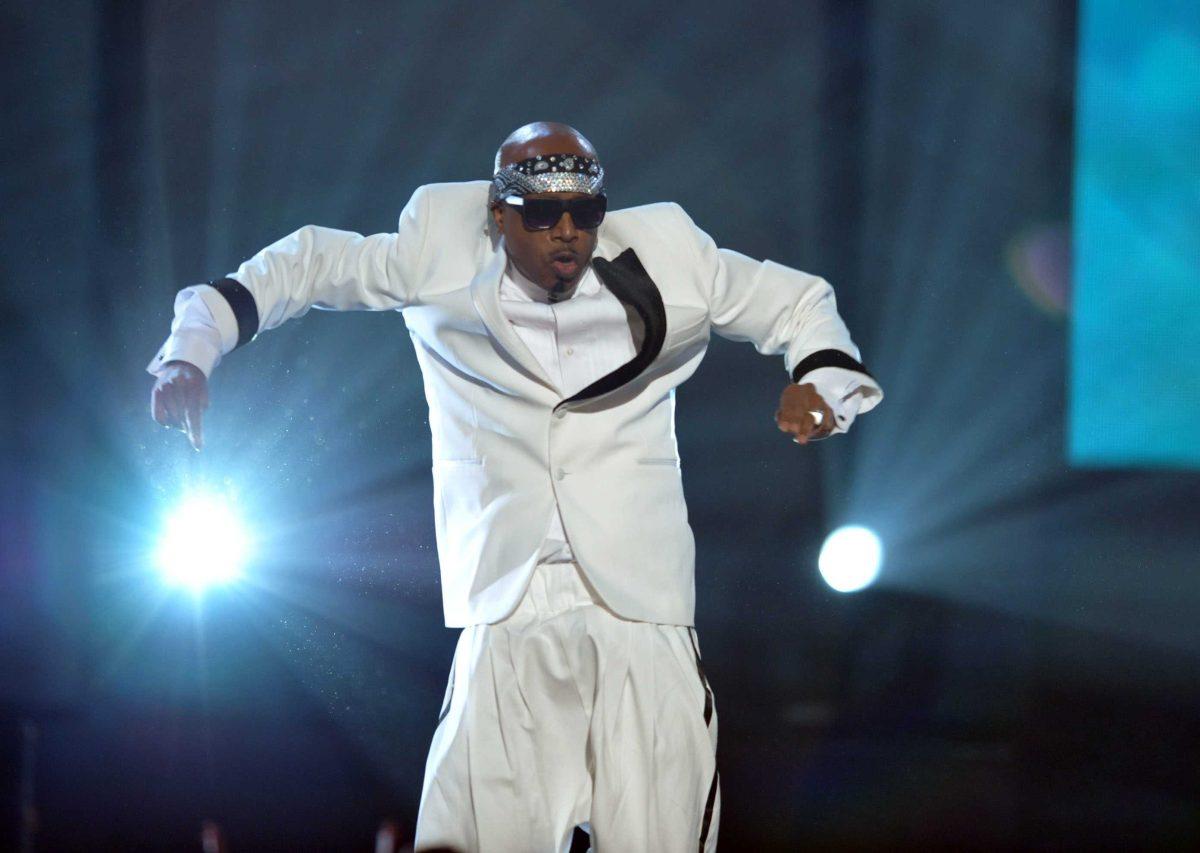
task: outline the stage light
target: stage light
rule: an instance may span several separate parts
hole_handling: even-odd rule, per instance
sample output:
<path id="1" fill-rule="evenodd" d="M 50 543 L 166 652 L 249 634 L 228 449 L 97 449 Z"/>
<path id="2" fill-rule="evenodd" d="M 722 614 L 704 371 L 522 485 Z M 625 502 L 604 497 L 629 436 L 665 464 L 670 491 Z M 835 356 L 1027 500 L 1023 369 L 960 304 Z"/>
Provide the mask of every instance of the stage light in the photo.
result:
<path id="1" fill-rule="evenodd" d="M 198 494 L 187 497 L 166 519 L 156 555 L 157 566 L 168 585 L 186 587 L 198 594 L 212 586 L 228 583 L 241 577 L 244 564 L 250 555 L 251 540 L 231 501 L 215 494 Z"/>
<path id="2" fill-rule="evenodd" d="M 861 526 L 846 526 L 837 529 L 828 536 L 821 549 L 818 560 L 818 567 L 821 575 L 828 585 L 839 592 L 855 592 L 869 586 L 878 576 L 882 562 L 883 551 L 881 541 L 873 531 Z"/>

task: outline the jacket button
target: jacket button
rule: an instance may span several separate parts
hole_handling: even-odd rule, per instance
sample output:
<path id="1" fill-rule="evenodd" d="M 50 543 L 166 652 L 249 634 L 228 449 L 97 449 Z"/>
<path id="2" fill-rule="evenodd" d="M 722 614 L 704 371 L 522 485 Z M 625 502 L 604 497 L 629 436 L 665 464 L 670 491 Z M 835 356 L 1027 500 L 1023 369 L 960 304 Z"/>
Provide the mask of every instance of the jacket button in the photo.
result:
<path id="1" fill-rule="evenodd" d="M 555 470 L 555 476 L 556 480 L 560 481 L 564 479 L 567 472 L 561 467 Z"/>
<path id="2" fill-rule="evenodd" d="M 560 409 L 554 412 L 557 419 L 563 419 L 567 413 L 564 409 Z"/>

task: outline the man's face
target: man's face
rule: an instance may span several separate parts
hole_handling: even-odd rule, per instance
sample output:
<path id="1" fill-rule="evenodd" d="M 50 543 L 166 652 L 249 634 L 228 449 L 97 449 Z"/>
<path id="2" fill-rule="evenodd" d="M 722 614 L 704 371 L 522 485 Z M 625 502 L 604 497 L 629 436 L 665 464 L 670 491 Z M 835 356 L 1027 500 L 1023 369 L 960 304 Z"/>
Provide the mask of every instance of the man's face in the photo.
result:
<path id="1" fill-rule="evenodd" d="M 548 290 L 561 281 L 570 289 L 584 273 L 595 249 L 597 238 L 597 228 L 583 229 L 576 227 L 569 213 L 564 213 L 553 227 L 545 230 L 533 230 L 525 227 L 519 209 L 503 201 L 491 210 L 498 229 L 504 236 L 507 253 L 516 268 L 531 281 Z M 547 198 L 567 200 L 588 197 L 580 193 L 536 193 L 525 198 Z"/>

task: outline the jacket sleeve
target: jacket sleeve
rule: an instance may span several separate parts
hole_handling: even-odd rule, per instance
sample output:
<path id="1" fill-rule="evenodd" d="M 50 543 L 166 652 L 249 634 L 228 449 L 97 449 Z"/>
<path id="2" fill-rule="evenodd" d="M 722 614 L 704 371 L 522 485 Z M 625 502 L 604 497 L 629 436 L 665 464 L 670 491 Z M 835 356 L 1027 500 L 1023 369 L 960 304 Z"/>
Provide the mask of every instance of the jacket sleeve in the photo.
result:
<path id="1" fill-rule="evenodd" d="M 308 225 L 262 250 L 223 279 L 186 288 L 177 295 L 172 333 L 146 368 L 156 374 L 161 364 L 177 358 L 195 363 L 208 375 L 222 356 L 253 339 L 261 331 L 273 328 L 314 308 L 330 310 L 385 310 L 402 308 L 412 300 L 420 274 L 428 214 L 428 194 L 423 186 L 415 192 L 401 214 L 396 232 L 364 236 L 353 232 Z"/>
<path id="2" fill-rule="evenodd" d="M 812 383 L 834 412 L 837 420 L 836 432 L 846 432 L 856 415 L 870 410 L 883 399 L 882 388 L 861 362 L 859 352 L 837 310 L 833 289 L 825 279 L 770 261 L 758 261 L 734 251 L 717 247 L 711 237 L 695 225 L 682 208 L 678 208 L 699 263 L 702 280 L 708 289 L 711 328 L 727 339 L 751 342 L 761 354 L 784 356 L 784 366 L 794 383 Z"/>

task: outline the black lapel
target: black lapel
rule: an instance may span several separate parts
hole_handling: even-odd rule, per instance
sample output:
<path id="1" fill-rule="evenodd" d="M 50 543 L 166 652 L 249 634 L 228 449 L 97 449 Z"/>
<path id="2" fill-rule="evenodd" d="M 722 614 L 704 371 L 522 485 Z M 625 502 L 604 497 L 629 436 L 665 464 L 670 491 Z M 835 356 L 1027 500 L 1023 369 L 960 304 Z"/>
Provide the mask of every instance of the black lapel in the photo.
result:
<path id="1" fill-rule="evenodd" d="M 647 273 L 633 249 L 629 248 L 611 261 L 594 257 L 592 264 L 601 280 L 621 302 L 633 306 L 645 325 L 645 335 L 639 352 L 629 361 L 589 385 L 558 405 L 583 401 L 599 396 L 622 386 L 642 373 L 660 353 L 666 334 L 666 312 L 659 290 Z"/>

